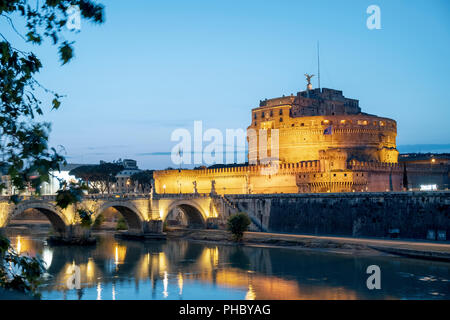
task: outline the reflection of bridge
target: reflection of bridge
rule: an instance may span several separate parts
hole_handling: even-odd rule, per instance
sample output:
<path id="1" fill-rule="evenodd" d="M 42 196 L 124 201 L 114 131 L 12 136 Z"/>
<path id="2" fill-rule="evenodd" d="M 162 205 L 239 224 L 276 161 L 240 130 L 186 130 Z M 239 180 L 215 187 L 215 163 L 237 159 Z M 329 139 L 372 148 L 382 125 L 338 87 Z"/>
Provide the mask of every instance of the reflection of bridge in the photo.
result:
<path id="1" fill-rule="evenodd" d="M 231 203 L 221 196 L 214 194 L 196 194 L 181 194 L 119 195 L 86 195 L 82 202 L 64 209 L 57 206 L 55 196 L 25 197 L 17 204 L 11 203 L 7 197 L 0 198 L 0 228 L 6 227 L 11 219 L 17 215 L 31 209 L 37 210 L 45 215 L 50 221 L 55 232 L 60 236 L 67 239 L 89 237 L 89 229 L 81 228 L 81 221 L 77 213 L 79 209 L 87 210 L 93 213 L 92 220 L 94 221 L 105 210 L 112 207 L 121 213 L 128 225 L 128 234 L 142 236 L 140 235 L 162 233 L 163 224 L 172 210 L 177 209 L 181 210 L 185 215 L 189 226 L 199 228 L 214 228 L 225 225 L 227 217 L 236 210 Z"/>

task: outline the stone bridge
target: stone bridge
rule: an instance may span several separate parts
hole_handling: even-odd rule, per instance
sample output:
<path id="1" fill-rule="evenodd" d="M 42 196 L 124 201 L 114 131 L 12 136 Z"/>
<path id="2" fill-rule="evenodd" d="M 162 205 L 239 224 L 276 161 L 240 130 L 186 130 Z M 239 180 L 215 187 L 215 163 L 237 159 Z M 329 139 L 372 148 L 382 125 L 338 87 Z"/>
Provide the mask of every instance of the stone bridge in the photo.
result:
<path id="1" fill-rule="evenodd" d="M 223 197 L 215 194 L 196 194 L 151 194 L 141 195 L 137 194 L 115 195 L 85 195 L 82 202 L 64 209 L 57 206 L 55 196 L 42 196 L 38 197 L 24 196 L 18 204 L 11 203 L 9 197 L 0 197 L 0 229 L 6 227 L 15 216 L 33 208 L 45 215 L 51 223 L 54 230 L 58 236 L 68 240 L 89 237 L 90 229 L 81 226 L 81 220 L 78 214 L 78 210 L 87 210 L 93 213 L 92 222 L 107 209 L 112 207 L 121 213 L 128 225 L 128 235 L 139 236 L 162 233 L 163 224 L 171 210 L 178 209 L 184 213 L 189 226 L 197 228 L 216 228 L 224 226 L 229 215 L 237 210 Z"/>
<path id="2" fill-rule="evenodd" d="M 25 197 L 17 204 L 11 203 L 7 197 L 0 198 L 0 230 L 5 227 L 14 216 L 34 208 L 47 216 L 58 236 L 68 241 L 89 238 L 91 229 L 82 227 L 77 211 L 81 209 L 88 210 L 93 213 L 93 221 L 108 208 L 113 207 L 121 213 L 128 225 L 128 235 L 133 236 L 144 237 L 162 233 L 164 223 L 172 209 L 178 209 L 184 213 L 189 227 L 197 228 L 225 228 L 228 217 L 236 212 L 247 212 L 252 222 L 250 231 L 286 232 L 316 234 L 331 234 L 349 236 L 389 237 L 394 232 L 400 237 L 414 239 L 432 239 L 447 240 L 450 233 L 450 191 L 433 192 L 375 192 L 323 194 L 262 194 L 219 195 L 215 193 L 170 194 L 122 195 L 86 195 L 80 204 L 63 209 L 56 206 L 55 196 Z"/>

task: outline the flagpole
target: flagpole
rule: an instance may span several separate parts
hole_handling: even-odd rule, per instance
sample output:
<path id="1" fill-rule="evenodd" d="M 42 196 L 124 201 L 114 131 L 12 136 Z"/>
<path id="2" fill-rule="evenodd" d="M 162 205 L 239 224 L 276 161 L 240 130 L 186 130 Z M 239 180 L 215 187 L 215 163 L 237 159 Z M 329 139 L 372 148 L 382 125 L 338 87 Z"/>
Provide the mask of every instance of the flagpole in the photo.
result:
<path id="1" fill-rule="evenodd" d="M 331 160 L 330 158 L 329 165 L 329 183 L 330 185 L 329 190 L 330 188 L 330 193 L 332 192 L 332 188 L 331 181 L 332 180 L 331 175 Z M 333 145 L 333 141 L 332 136 L 333 138 L 333 132 L 332 125 L 330 125 L 331 144 L 331 148 Z"/>

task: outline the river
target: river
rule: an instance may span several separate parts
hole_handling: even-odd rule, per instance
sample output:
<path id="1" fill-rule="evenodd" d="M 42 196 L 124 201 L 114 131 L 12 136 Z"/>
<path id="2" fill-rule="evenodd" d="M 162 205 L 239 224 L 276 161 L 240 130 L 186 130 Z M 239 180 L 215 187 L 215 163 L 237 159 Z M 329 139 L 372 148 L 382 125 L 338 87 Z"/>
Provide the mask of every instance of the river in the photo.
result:
<path id="1" fill-rule="evenodd" d="M 429 261 L 385 255 L 350 254 L 305 250 L 225 245 L 178 240 L 153 241 L 141 242 L 115 239 L 112 233 L 104 232 L 98 235 L 98 244 L 91 247 L 50 246 L 45 242 L 46 234 L 35 234 L 19 230 L 8 230 L 12 244 L 17 251 L 34 256 L 39 254 L 47 266 L 47 273 L 41 289 L 42 299 L 58 300 L 63 299 L 103 300 L 128 299 L 215 299 L 219 300 L 244 299 L 450 299 L 450 263 Z M 369 265 L 378 265 L 381 271 L 381 290 L 368 290 L 366 283 L 368 276 L 365 271 Z M 76 282 L 70 282 L 75 288 L 68 287 L 68 280 L 76 268 L 80 276 L 80 287 L 76 289 Z"/>

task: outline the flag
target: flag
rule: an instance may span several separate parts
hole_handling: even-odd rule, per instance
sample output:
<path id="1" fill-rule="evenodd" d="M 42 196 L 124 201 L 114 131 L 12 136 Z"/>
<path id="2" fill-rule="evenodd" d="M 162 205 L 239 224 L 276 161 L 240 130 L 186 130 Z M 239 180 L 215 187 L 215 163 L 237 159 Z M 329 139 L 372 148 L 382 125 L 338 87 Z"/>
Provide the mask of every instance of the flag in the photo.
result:
<path id="1" fill-rule="evenodd" d="M 325 135 L 332 135 L 332 125 L 331 125 L 326 128 L 325 129 L 323 133 Z"/>

